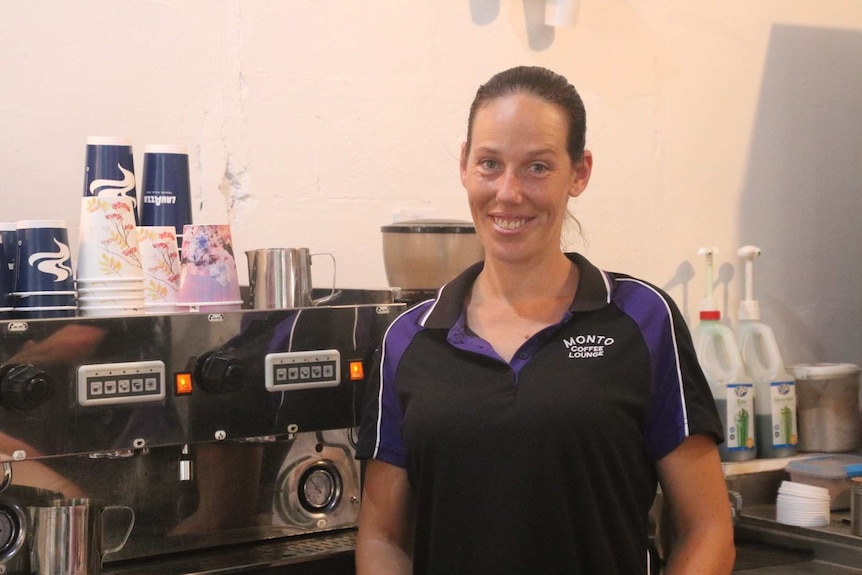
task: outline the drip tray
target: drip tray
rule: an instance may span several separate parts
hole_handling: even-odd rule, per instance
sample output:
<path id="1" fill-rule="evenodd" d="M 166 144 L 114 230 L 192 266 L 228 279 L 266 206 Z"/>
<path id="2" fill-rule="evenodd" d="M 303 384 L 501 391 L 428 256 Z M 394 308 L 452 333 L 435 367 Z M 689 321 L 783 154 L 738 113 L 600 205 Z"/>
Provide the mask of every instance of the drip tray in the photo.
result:
<path id="1" fill-rule="evenodd" d="M 282 567 L 278 573 L 302 573 L 306 571 L 283 568 L 293 564 L 300 568 L 303 563 L 328 561 L 337 569 L 341 565 L 349 566 L 349 570 L 328 571 L 316 566 L 313 573 L 352 573 L 356 533 L 355 528 L 344 531 L 293 537 L 262 543 L 240 544 L 232 546 L 160 557 L 106 564 L 102 571 L 104 575 L 199 575 L 262 574 L 271 568 Z"/>

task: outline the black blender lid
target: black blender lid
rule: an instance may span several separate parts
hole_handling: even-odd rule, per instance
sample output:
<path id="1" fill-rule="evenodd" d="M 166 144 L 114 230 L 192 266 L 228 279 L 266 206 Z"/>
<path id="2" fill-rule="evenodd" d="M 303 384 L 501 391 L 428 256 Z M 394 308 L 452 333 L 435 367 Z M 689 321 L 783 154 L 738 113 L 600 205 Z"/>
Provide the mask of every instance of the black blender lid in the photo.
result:
<path id="1" fill-rule="evenodd" d="M 381 232 L 394 233 L 475 233 L 475 227 L 472 222 L 461 220 L 433 219 L 416 219 L 389 224 L 381 227 Z"/>

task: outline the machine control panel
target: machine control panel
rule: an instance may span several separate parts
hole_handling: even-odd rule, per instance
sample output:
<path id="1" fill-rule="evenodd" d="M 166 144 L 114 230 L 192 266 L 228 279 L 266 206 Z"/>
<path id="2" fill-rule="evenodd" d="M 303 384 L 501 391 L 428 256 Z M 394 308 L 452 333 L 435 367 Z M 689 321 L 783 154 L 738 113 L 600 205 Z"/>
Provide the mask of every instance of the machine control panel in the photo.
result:
<path id="1" fill-rule="evenodd" d="M 270 353 L 265 356 L 265 386 L 267 390 L 274 392 L 302 389 L 339 386 L 341 378 L 341 364 L 339 351 L 334 349 L 322 350 Z"/>
<path id="2" fill-rule="evenodd" d="M 77 369 L 77 380 L 78 402 L 81 406 L 95 406 L 160 401 L 165 398 L 166 390 L 165 364 L 158 360 L 133 362 L 83 365 Z"/>

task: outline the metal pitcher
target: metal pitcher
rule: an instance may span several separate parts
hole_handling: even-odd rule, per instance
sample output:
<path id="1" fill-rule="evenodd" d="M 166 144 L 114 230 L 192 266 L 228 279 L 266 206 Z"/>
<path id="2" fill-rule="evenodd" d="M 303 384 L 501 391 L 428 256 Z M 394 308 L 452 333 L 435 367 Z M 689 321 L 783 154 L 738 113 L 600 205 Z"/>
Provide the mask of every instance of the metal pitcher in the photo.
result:
<path id="1" fill-rule="evenodd" d="M 38 506 L 28 507 L 28 537 L 30 548 L 30 561 L 31 573 L 39 575 L 100 575 L 104 555 L 116 552 L 123 548 L 131 532 L 135 517 L 134 511 L 129 507 L 116 505 L 102 507 L 90 505 L 89 499 L 54 500 L 49 506 Z M 116 533 L 112 533 L 114 541 L 108 542 L 103 527 L 103 520 L 109 520 L 111 525 L 118 522 L 123 524 L 121 536 L 117 541 Z"/>
<path id="2" fill-rule="evenodd" d="M 335 288 L 335 275 L 336 265 L 334 256 L 328 253 L 310 254 L 308 248 L 266 248 L 246 251 L 248 262 L 250 292 L 253 308 L 258 309 L 273 309 L 317 306 L 334 299 L 338 294 Z M 321 255 L 329 256 L 332 260 L 333 266 L 332 289 L 328 296 L 312 299 L 311 270 L 312 257 Z"/>

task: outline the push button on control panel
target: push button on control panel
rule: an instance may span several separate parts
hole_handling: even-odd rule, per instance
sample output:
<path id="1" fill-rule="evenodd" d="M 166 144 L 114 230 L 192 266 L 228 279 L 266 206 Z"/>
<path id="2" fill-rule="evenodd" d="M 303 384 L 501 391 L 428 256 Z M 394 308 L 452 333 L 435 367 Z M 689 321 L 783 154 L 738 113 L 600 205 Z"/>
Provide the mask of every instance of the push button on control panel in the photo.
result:
<path id="1" fill-rule="evenodd" d="M 323 350 L 272 353 L 265 356 L 265 387 L 272 392 L 321 387 L 333 387 L 340 384 L 340 354 L 338 350 Z"/>
<path id="2" fill-rule="evenodd" d="M 82 406 L 109 405 L 155 401 L 161 401 L 165 396 L 165 366 L 161 360 L 104 364 L 81 365 L 77 371 L 78 403 Z"/>

